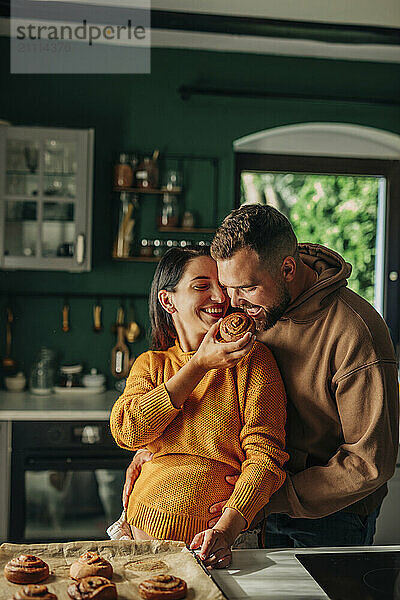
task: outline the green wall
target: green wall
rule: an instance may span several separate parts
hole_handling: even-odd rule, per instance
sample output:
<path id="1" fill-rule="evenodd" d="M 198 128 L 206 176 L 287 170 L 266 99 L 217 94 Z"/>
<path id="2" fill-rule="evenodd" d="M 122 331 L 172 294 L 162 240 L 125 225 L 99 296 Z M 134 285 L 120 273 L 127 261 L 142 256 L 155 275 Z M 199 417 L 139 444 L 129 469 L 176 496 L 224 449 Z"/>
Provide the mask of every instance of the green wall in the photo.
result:
<path id="1" fill-rule="evenodd" d="M 180 86 L 193 84 L 305 94 L 371 97 L 393 100 L 400 97 L 400 65 L 198 51 L 157 49 L 152 51 L 152 71 L 150 75 L 10 75 L 9 70 L 9 39 L 0 38 L 0 117 L 18 125 L 39 125 L 57 127 L 95 129 L 95 151 L 92 272 L 82 274 L 36 271 L 0 272 L 1 290 L 77 292 L 147 294 L 155 264 L 113 262 L 110 256 L 114 231 L 113 222 L 114 209 L 110 192 L 112 160 L 121 149 L 148 150 L 158 147 L 161 152 L 213 156 L 220 159 L 219 219 L 233 206 L 233 163 L 232 141 L 245 135 L 272 127 L 309 121 L 348 122 L 400 133 L 400 108 L 341 101 L 244 99 L 197 97 L 182 102 L 177 91 Z M 93 334 L 91 317 L 92 301 L 71 299 L 71 332 L 61 333 L 62 299 L 16 297 L 15 301 L 16 317 L 14 325 L 13 356 L 20 360 L 26 374 L 39 347 L 45 343 L 58 351 L 61 362 L 83 361 L 86 367 L 94 366 L 108 374 L 110 349 L 116 340 L 111 330 L 119 300 L 103 301 L 104 332 Z M 139 297 L 134 303 L 137 317 L 144 330 L 147 326 L 147 301 Z M 4 327 L 6 299 L 1 296 L 0 353 L 4 354 L 5 332 Z M 144 336 L 131 350 L 136 354 L 146 349 L 146 340 Z"/>

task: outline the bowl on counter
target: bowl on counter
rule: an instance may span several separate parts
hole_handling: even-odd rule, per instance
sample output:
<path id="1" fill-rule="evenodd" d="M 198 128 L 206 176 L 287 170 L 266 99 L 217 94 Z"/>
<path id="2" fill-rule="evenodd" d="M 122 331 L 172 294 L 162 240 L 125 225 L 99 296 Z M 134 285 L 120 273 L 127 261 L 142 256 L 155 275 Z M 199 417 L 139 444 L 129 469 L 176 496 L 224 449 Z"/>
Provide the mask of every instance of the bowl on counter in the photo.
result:
<path id="1" fill-rule="evenodd" d="M 26 385 L 26 377 L 22 372 L 18 372 L 15 376 L 6 376 L 4 380 L 7 391 L 18 392 L 23 391 Z"/>
<path id="2" fill-rule="evenodd" d="M 82 382 L 85 387 L 90 388 L 99 388 L 105 385 L 105 381 L 106 379 L 105 375 L 97 372 L 97 369 L 93 368 L 90 372 L 90 374 L 84 375 L 82 378 Z"/>

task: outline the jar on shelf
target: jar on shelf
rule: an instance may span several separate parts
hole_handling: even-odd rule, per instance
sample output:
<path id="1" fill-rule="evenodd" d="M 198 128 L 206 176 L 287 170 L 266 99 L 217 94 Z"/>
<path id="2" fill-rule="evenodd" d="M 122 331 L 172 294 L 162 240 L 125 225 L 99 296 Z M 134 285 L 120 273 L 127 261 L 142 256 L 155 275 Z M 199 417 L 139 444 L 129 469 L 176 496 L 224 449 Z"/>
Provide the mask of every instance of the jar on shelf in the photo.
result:
<path id="1" fill-rule="evenodd" d="M 119 161 L 114 167 L 114 186 L 124 188 L 131 187 L 133 183 L 133 170 L 129 154 L 121 153 L 119 156 Z"/>
<path id="2" fill-rule="evenodd" d="M 194 228 L 195 226 L 195 220 L 193 212 L 189 211 L 185 211 L 182 218 L 182 224 L 181 222 L 182 227 L 187 228 Z"/>
<path id="3" fill-rule="evenodd" d="M 178 200 L 176 196 L 171 194 L 163 194 L 158 221 L 158 226 L 162 228 L 163 227 L 178 227 L 179 223 L 179 204 Z"/>
<path id="4" fill-rule="evenodd" d="M 140 256 L 145 257 L 151 257 L 155 254 L 153 254 L 154 246 L 154 240 L 148 239 L 143 239 L 142 238 L 139 253 L 140 251 Z"/>
<path id="5" fill-rule="evenodd" d="M 167 248 L 166 243 L 166 241 L 164 240 L 155 239 L 154 242 L 154 247 L 153 254 L 155 257 L 159 257 L 163 256 Z"/>
<path id="6" fill-rule="evenodd" d="M 145 156 L 138 166 L 135 175 L 136 186 L 139 188 L 148 189 L 155 189 L 158 187 L 159 177 L 159 171 L 158 164 L 157 160 L 158 154 L 154 153 L 153 157 Z"/>
<path id="7" fill-rule="evenodd" d="M 177 240 L 173 240 L 169 239 L 166 242 L 166 250 L 168 250 L 171 248 L 175 248 L 179 246 L 179 242 Z"/>
<path id="8" fill-rule="evenodd" d="M 165 172 L 163 178 L 162 188 L 172 193 L 177 193 L 181 192 L 182 188 L 182 173 L 178 170 L 174 170 L 170 169 Z"/>
<path id="9" fill-rule="evenodd" d="M 134 242 L 134 238 L 137 227 L 139 201 L 137 195 L 126 192 L 121 192 L 119 195 L 120 204 L 119 208 L 118 229 L 113 250 L 113 256 L 119 258 L 125 258 L 131 256 L 132 247 Z"/>
<path id="10" fill-rule="evenodd" d="M 138 167 L 140 163 L 140 159 L 138 154 L 134 153 L 131 153 L 129 156 L 129 161 L 131 165 L 133 174 L 133 183 L 135 180 L 135 174 Z"/>

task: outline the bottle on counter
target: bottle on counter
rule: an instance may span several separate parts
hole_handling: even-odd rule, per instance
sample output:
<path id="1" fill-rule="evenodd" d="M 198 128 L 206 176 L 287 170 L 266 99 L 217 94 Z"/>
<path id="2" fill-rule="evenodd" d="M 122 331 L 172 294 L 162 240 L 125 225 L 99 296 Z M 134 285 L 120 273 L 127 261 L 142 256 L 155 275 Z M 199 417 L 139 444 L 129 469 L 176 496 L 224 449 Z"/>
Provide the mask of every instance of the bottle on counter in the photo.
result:
<path id="1" fill-rule="evenodd" d="M 54 351 L 46 347 L 42 347 L 39 352 L 35 361 L 32 366 L 29 384 L 30 390 L 33 394 L 42 395 L 48 395 L 52 393 L 54 385 L 55 363 L 55 355 Z"/>

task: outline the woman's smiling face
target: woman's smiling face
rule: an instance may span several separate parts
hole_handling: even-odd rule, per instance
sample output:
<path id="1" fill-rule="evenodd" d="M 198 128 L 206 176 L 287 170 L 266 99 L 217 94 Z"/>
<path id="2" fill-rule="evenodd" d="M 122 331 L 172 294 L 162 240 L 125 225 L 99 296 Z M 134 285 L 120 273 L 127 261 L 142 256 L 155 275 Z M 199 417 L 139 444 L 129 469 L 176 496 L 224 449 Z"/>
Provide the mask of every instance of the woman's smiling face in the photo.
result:
<path id="1" fill-rule="evenodd" d="M 221 287 L 218 281 L 216 262 L 208 256 L 201 256 L 192 259 L 187 264 L 183 275 L 174 292 L 168 292 L 171 305 L 170 310 L 174 324 L 183 351 L 196 350 L 210 327 L 226 314 L 229 304 L 229 300 L 225 292 Z"/>

